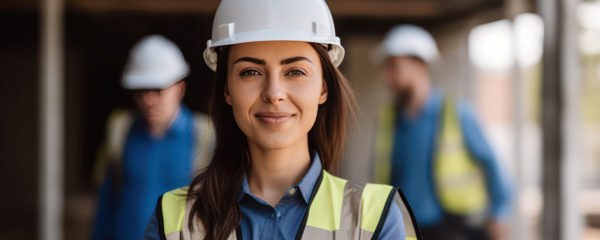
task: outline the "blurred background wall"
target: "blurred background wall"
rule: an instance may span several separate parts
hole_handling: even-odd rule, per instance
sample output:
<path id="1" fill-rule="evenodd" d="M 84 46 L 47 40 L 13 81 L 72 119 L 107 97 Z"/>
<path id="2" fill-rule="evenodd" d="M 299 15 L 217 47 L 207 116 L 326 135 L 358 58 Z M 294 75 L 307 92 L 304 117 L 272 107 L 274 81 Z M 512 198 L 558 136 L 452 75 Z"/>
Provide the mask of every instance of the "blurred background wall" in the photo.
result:
<path id="1" fill-rule="evenodd" d="M 361 109 L 347 145 L 346 159 L 340 174 L 355 181 L 364 182 L 372 179 L 371 165 L 377 120 L 377 106 L 391 98 L 383 82 L 380 66 L 372 60 L 372 53 L 390 27 L 402 23 L 419 24 L 432 32 L 440 48 L 442 60 L 433 70 L 433 81 L 452 95 L 465 98 L 473 102 L 502 165 L 513 177 L 516 188 L 514 213 L 511 219 L 511 239 L 545 239 L 543 232 L 553 227 L 561 230 L 556 239 L 600 239 L 600 105 L 600 5 L 599 1 L 467 0 L 327 0 L 347 55 L 341 68 L 354 87 Z M 63 0 L 2 0 L 0 6 L 0 108 L 1 189 L 5 189 L 0 198 L 0 239 L 54 239 L 43 230 L 47 222 L 41 220 L 47 201 L 42 189 L 48 178 L 54 178 L 63 189 L 55 194 L 61 198 L 59 214 L 55 220 L 59 239 L 89 239 L 94 214 L 97 185 L 93 179 L 94 162 L 98 145 L 104 140 L 106 119 L 113 108 L 132 107 L 130 96 L 120 88 L 120 79 L 130 47 L 145 35 L 159 33 L 173 40 L 182 50 L 191 67 L 185 103 L 193 110 L 206 111 L 208 86 L 213 76 L 202 60 L 202 52 L 210 35 L 213 14 L 219 0 Z M 43 53 L 44 3 L 59 4 L 62 57 L 62 107 L 59 136 L 62 155 L 57 163 L 62 171 L 58 176 L 46 176 L 43 162 L 47 153 L 42 147 L 44 127 L 42 85 Z M 545 105 L 556 110 L 561 121 L 546 126 L 542 110 Z M 543 227 L 544 206 L 557 206 L 561 215 Z M 544 148 L 544 143 L 554 138 L 561 148 Z M 544 89 L 545 84 L 555 84 L 560 94 Z M 556 73 L 544 74 L 545 70 L 563 69 Z M 558 106 L 544 100 L 558 98 Z M 544 167 L 556 165 L 558 172 Z"/>

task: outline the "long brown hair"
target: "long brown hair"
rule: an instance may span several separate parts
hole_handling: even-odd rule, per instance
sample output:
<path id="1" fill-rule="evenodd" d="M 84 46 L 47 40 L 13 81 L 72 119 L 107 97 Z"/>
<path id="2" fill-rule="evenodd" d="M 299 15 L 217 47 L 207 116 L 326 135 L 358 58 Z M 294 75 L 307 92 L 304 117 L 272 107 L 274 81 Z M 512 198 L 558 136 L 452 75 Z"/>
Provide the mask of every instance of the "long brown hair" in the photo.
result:
<path id="1" fill-rule="evenodd" d="M 234 231 L 241 221 L 241 214 L 237 204 L 237 196 L 241 188 L 244 177 L 250 166 L 247 139 L 235 122 L 231 107 L 225 101 L 223 92 L 226 86 L 228 68 L 229 47 L 221 47 L 218 51 L 216 78 L 213 84 L 209 111 L 215 127 L 216 137 L 216 147 L 211 163 L 193 179 L 188 192 L 188 199 L 194 199 L 189 218 L 189 226 L 191 231 L 195 228 L 193 219 L 198 218 L 203 225 L 206 233 L 206 239 L 213 240 L 224 240 Z M 319 106 L 316 121 L 308 135 L 309 148 L 314 150 L 319 154 L 323 168 L 329 172 L 336 173 L 343 153 L 343 148 L 349 118 L 353 116 L 356 103 L 353 93 L 347 80 L 332 63 L 325 47 L 319 44 L 310 43 L 318 54 L 321 62 L 323 75 L 328 91 L 327 101 Z"/>

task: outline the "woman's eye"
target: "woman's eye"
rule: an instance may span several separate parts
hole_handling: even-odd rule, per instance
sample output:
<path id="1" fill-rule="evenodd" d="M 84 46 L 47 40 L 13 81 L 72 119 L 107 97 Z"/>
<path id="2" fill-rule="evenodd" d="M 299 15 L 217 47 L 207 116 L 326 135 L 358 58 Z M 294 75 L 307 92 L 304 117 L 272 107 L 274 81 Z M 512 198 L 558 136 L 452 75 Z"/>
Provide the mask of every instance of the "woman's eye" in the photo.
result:
<path id="1" fill-rule="evenodd" d="M 249 69 L 251 70 L 245 70 L 240 73 L 240 76 L 244 77 L 249 76 L 256 76 L 260 75 L 260 72 L 259 72 L 255 70 Z"/>
<path id="2" fill-rule="evenodd" d="M 288 76 L 295 76 L 306 75 L 306 73 L 300 70 L 291 70 L 285 74 Z"/>

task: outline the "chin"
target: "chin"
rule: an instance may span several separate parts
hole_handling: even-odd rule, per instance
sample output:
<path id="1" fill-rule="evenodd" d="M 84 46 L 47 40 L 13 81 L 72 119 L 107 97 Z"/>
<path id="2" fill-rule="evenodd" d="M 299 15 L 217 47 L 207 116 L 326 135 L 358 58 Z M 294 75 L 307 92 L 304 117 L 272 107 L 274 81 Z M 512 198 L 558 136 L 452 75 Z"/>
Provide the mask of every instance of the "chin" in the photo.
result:
<path id="1" fill-rule="evenodd" d="M 290 146 L 291 146 L 296 142 L 295 139 L 289 137 L 289 135 L 287 136 L 264 136 L 264 135 L 254 141 L 255 144 L 261 148 L 266 149 L 273 150 L 277 150 L 284 149 Z"/>

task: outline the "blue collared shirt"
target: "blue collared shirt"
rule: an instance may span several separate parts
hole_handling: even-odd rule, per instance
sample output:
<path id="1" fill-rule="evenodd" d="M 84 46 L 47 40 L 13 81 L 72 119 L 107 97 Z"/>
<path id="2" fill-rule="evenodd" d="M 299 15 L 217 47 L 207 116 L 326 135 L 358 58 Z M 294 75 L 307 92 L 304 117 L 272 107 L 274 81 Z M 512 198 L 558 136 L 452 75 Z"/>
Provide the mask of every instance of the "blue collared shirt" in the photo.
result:
<path id="1" fill-rule="evenodd" d="M 392 168 L 391 181 L 394 186 L 400 186 L 414 212 L 419 227 L 429 227 L 442 220 L 444 213 L 436 198 L 432 173 L 432 164 L 435 145 L 435 136 L 437 136 L 441 109 L 444 100 L 443 95 L 439 90 L 432 90 L 423 108 L 415 117 L 407 117 L 401 112 L 397 113 L 392 160 Z M 457 103 L 457 108 L 466 145 L 469 151 L 480 164 L 485 173 L 488 193 L 491 201 L 490 212 L 492 216 L 499 218 L 505 217 L 509 212 L 510 189 L 505 177 L 502 176 L 497 160 L 485 138 L 471 107 L 468 103 L 462 101 Z"/>
<path id="2" fill-rule="evenodd" d="M 157 198 L 166 191 L 187 185 L 191 180 L 193 166 L 194 138 L 194 116 L 186 107 L 182 105 L 166 133 L 162 138 L 153 137 L 148 130 L 146 123 L 140 116 L 136 118 L 127 136 L 120 166 L 121 173 L 119 178 L 113 177 L 115 173 L 109 171 L 99 191 L 98 206 L 93 239 L 142 239 L 148 219 L 152 216 Z M 114 179 L 121 179 L 117 184 Z"/>
<path id="3" fill-rule="evenodd" d="M 241 226 L 241 231 L 242 239 L 262 240 L 275 239 L 295 239 L 303 217 L 308 208 L 308 204 L 313 190 L 322 170 L 322 166 L 318 154 L 315 154 L 309 169 L 299 184 L 289 188 L 285 193 L 281 200 L 273 207 L 261 199 L 255 196 L 251 193 L 246 179 L 244 179 L 243 187 L 238 195 L 238 201 L 240 210 L 242 215 Z M 390 208 L 381 232 L 378 238 L 388 240 L 405 239 L 405 235 L 402 215 L 399 208 L 394 201 Z M 158 228 L 157 214 L 155 213 L 148 225 L 146 233 L 145 239 L 160 239 Z"/>

